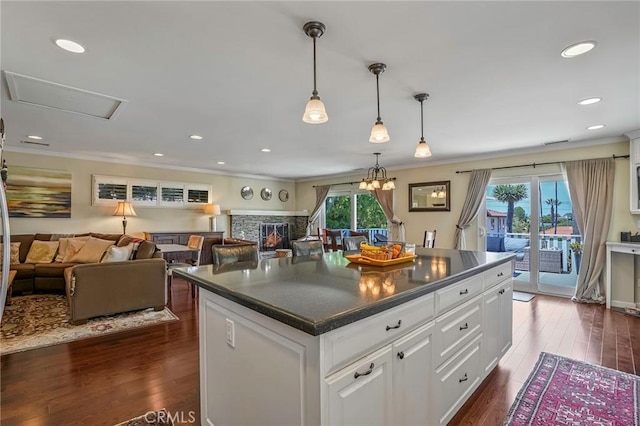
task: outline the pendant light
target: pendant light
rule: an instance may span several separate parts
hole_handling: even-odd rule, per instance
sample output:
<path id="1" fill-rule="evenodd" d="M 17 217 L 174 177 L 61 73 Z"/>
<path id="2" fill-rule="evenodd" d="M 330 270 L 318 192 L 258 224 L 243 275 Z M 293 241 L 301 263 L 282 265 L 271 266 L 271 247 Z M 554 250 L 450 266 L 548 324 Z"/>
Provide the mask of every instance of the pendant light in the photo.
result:
<path id="1" fill-rule="evenodd" d="M 323 23 L 316 21 L 309 21 L 302 27 L 305 34 L 313 39 L 313 74 L 314 86 L 312 95 L 306 105 L 305 111 L 303 115 L 303 122 L 311 124 L 320 124 L 328 121 L 328 116 L 326 112 L 325 107 L 319 96 L 316 87 L 316 39 L 322 36 L 326 28 Z"/>
<path id="2" fill-rule="evenodd" d="M 377 119 L 372 129 L 369 141 L 372 143 L 384 143 L 389 141 L 390 137 L 387 129 L 384 125 L 381 119 L 380 114 L 379 80 L 379 75 L 386 70 L 386 64 L 382 63 L 375 63 L 368 66 L 369 71 L 376 75 L 377 97 L 377 113 L 378 111 Z"/>
<path id="3" fill-rule="evenodd" d="M 429 95 L 425 93 L 421 93 L 414 95 L 415 99 L 420 102 L 421 112 L 421 138 L 416 148 L 414 156 L 418 158 L 423 158 L 430 157 L 432 154 L 429 147 L 424 138 L 423 131 L 424 125 L 424 121 L 423 102 L 428 99 Z"/>
<path id="4" fill-rule="evenodd" d="M 378 162 L 378 158 L 381 153 L 373 153 L 376 157 L 376 163 L 374 167 L 369 168 L 367 173 L 367 177 L 362 180 L 359 185 L 359 189 L 365 189 L 371 191 L 375 189 L 390 190 L 395 189 L 394 178 L 388 178 L 385 168 L 380 166 Z"/>

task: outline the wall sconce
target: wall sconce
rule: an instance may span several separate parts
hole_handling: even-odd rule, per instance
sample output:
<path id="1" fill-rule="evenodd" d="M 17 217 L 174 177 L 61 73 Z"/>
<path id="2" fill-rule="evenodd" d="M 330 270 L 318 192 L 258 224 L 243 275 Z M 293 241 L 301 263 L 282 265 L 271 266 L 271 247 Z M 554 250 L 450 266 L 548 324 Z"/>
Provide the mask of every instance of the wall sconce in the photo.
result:
<path id="1" fill-rule="evenodd" d="M 216 231 L 216 216 L 221 214 L 221 209 L 219 204 L 207 204 L 205 207 L 204 213 L 210 215 L 210 232 Z"/>
<path id="2" fill-rule="evenodd" d="M 133 207 L 131 202 L 127 202 L 119 201 L 113 214 L 113 216 L 122 216 L 123 218 L 122 222 L 123 228 L 123 234 L 126 234 L 127 216 L 137 216 L 137 215 Z"/>

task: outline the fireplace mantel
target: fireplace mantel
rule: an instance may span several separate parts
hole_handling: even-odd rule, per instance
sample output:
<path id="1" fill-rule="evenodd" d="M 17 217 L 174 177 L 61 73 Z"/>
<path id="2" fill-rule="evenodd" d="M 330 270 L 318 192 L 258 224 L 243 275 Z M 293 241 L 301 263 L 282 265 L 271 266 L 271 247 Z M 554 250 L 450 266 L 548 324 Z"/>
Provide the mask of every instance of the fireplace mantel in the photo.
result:
<path id="1" fill-rule="evenodd" d="M 307 210 L 298 211 L 282 210 L 241 210 L 234 209 L 230 210 L 226 210 L 225 214 L 232 216 L 309 216 L 309 211 Z"/>

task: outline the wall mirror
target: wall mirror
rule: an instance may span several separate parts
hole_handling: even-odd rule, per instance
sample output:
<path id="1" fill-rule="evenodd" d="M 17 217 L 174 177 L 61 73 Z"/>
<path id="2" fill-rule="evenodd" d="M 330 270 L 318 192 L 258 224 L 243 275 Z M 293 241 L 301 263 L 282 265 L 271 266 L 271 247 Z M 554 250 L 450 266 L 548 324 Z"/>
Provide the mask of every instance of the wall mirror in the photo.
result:
<path id="1" fill-rule="evenodd" d="M 409 184 L 409 212 L 440 211 L 450 211 L 450 181 L 439 181 L 435 182 L 431 182 L 413 183 Z"/>
<path id="2" fill-rule="evenodd" d="M 248 200 L 252 199 L 254 194 L 252 188 L 248 186 L 244 186 L 241 190 L 241 192 L 240 192 L 243 199 Z"/>

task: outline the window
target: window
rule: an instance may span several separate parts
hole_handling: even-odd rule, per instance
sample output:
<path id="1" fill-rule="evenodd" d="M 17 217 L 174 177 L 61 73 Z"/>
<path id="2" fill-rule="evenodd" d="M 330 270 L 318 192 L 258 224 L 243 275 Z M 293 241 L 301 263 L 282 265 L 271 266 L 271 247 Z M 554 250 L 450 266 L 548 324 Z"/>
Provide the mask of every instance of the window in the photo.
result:
<path id="1" fill-rule="evenodd" d="M 148 182 L 140 181 L 131 184 L 131 201 L 136 205 L 156 206 L 158 201 L 158 182 Z"/>
<path id="2" fill-rule="evenodd" d="M 125 178 L 99 176 L 95 175 L 93 177 L 93 196 L 92 205 L 116 205 L 118 201 L 123 201 L 127 199 L 127 182 Z"/>
<path id="3" fill-rule="evenodd" d="M 366 191 L 353 190 L 351 191 L 336 191 L 330 192 L 325 202 L 323 220 L 320 227 L 343 230 L 343 236 L 349 235 L 347 230 L 368 231 L 370 235 L 370 242 L 375 234 L 388 235 L 387 222 L 385 214 L 377 201 L 373 195 Z"/>

